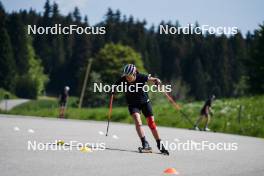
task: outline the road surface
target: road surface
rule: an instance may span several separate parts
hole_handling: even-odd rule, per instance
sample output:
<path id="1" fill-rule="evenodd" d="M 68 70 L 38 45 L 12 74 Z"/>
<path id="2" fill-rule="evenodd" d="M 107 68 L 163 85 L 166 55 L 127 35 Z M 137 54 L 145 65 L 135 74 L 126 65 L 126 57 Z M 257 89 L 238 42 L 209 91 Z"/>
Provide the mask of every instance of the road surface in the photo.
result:
<path id="1" fill-rule="evenodd" d="M 8 100 L 4 100 L 0 101 L 0 109 L 2 110 L 6 110 L 8 111 L 17 106 L 21 104 L 25 103 L 29 101 L 28 99 L 12 99 Z"/>
<path id="2" fill-rule="evenodd" d="M 162 172 L 167 168 L 174 168 L 178 171 L 178 175 L 187 176 L 257 176 L 264 175 L 264 139 L 217 133 L 200 132 L 189 130 L 159 127 L 162 139 L 174 144 L 178 139 L 178 143 L 192 140 L 196 142 L 200 142 L 204 140 L 213 143 L 225 142 L 226 143 L 237 143 L 237 151 L 211 151 L 207 149 L 203 151 L 186 151 L 182 150 L 170 151 L 171 155 L 167 156 L 159 154 L 141 154 L 136 152 L 140 142 L 137 137 L 134 126 L 126 124 L 116 123 L 111 123 L 108 138 L 103 135 L 106 129 L 106 122 L 85 121 L 47 118 L 4 115 L 0 115 L 0 168 L 1 176 L 12 176 L 16 175 L 23 176 L 73 176 L 86 176 L 90 175 L 103 176 L 152 176 L 167 175 Z M 82 152 L 75 147 L 71 151 L 57 150 L 28 150 L 28 141 L 46 144 L 54 142 L 59 139 L 64 140 L 66 143 L 70 141 L 77 141 L 83 143 L 104 143 L 108 149 L 102 151 Z M 155 152 L 158 152 L 155 146 L 155 142 L 151 136 L 149 130 L 145 125 L 147 139 L 148 139 Z"/>

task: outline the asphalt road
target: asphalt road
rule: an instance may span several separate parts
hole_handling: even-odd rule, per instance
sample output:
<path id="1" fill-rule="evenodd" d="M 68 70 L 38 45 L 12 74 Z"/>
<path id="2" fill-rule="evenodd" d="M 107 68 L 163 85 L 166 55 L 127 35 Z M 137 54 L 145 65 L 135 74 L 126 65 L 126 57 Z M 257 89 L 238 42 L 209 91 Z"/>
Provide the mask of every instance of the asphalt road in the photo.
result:
<path id="1" fill-rule="evenodd" d="M 0 109 L 9 111 L 10 110 L 15 107 L 19 105 L 29 101 L 28 99 L 12 99 L 8 100 L 2 100 L 0 103 Z"/>
<path id="2" fill-rule="evenodd" d="M 188 176 L 258 176 L 264 175 L 264 139 L 217 133 L 212 133 L 171 128 L 159 128 L 162 138 L 167 141 L 175 144 L 175 139 L 183 143 L 192 140 L 196 142 L 207 141 L 211 143 L 237 143 L 237 151 L 210 151 L 208 148 L 202 151 L 193 150 L 189 151 L 180 150 L 170 151 L 171 155 L 167 156 L 155 153 L 151 154 L 141 154 L 136 151 L 140 143 L 133 125 L 115 123 L 111 123 L 108 138 L 103 135 L 106 128 L 106 122 L 83 121 L 48 118 L 0 115 L 0 176 L 35 176 L 39 175 L 60 176 L 77 176 L 81 175 L 86 176 L 92 175 L 101 176 L 150 176 L 167 175 L 162 172 L 167 168 L 173 167 L 180 173 L 177 175 Z M 44 146 L 57 146 L 55 145 L 47 145 L 47 143 L 53 143 L 59 139 L 63 140 L 67 143 L 70 141 L 77 141 L 83 143 L 104 143 L 108 149 L 89 152 L 81 151 L 74 147 L 71 151 L 59 150 L 28 150 L 28 142 L 44 143 Z M 154 152 L 158 152 L 155 146 L 155 142 L 151 136 L 149 129 L 145 126 L 147 138 L 154 149 Z"/>

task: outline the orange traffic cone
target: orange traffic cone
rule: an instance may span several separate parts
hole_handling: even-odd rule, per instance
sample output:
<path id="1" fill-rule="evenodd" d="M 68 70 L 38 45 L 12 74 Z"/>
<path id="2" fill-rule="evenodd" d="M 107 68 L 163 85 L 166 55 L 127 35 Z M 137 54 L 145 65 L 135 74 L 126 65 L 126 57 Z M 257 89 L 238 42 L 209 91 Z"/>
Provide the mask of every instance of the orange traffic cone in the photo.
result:
<path id="1" fill-rule="evenodd" d="M 164 173 L 167 174 L 171 174 L 178 175 L 179 174 L 176 170 L 175 168 L 166 168 L 168 169 L 164 170 Z"/>

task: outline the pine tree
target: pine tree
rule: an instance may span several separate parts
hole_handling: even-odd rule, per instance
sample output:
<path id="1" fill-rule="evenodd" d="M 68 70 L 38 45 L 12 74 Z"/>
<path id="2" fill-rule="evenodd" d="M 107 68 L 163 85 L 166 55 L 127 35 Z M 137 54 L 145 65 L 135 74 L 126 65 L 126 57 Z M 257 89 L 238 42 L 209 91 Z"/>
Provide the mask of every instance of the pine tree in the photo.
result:
<path id="1" fill-rule="evenodd" d="M 48 35 L 43 35 L 37 34 L 32 37 L 34 37 L 33 44 L 34 47 L 37 55 L 39 55 L 41 59 L 45 69 L 45 73 L 49 74 L 53 71 L 52 58 L 52 50 L 54 50 L 55 49 L 51 47 L 52 36 Z M 51 26 L 51 21 L 52 7 L 50 4 L 49 0 L 48 0 L 45 2 L 44 9 L 44 13 L 42 18 L 38 21 L 37 26 L 39 26 L 46 27 Z"/>
<path id="2" fill-rule="evenodd" d="M 6 29 L 6 16 L 4 8 L 0 1 L 0 87 L 1 87 L 12 92 L 14 91 L 15 85 L 16 76 L 15 69 L 15 62 L 13 56 L 12 48 L 10 40 L 8 33 Z"/>
<path id="3" fill-rule="evenodd" d="M 73 13 L 73 18 L 76 23 L 80 23 L 81 22 L 81 18 L 80 11 L 78 7 L 75 7 Z"/>
<path id="4" fill-rule="evenodd" d="M 19 15 L 15 13 L 14 13 L 9 16 L 8 25 L 8 30 L 13 50 L 16 67 L 13 69 L 16 69 L 17 74 L 22 75 L 26 73 L 28 71 L 29 67 L 29 54 L 27 48 L 27 43 L 28 43 L 26 35 L 25 27 Z"/>
<path id="5" fill-rule="evenodd" d="M 78 96 L 81 90 L 81 86 L 83 82 L 84 74 L 86 70 L 87 63 L 91 56 L 91 41 L 89 36 L 85 34 L 80 35 L 76 34 L 74 37 L 73 50 L 72 56 L 69 61 L 67 67 L 68 65 L 68 68 L 65 72 L 66 76 L 67 74 L 68 80 L 65 80 L 68 85 L 71 85 L 72 89 L 72 93 L 73 93 Z"/>
<path id="6" fill-rule="evenodd" d="M 49 0 L 46 0 L 44 7 L 44 16 L 43 14 L 44 21 L 48 21 L 50 19 L 52 7 L 51 6 Z"/>
<path id="7" fill-rule="evenodd" d="M 264 48 L 264 22 L 260 27 L 255 33 L 253 41 L 254 42 L 250 52 L 251 56 L 251 59 L 247 61 L 248 67 L 248 71 L 250 87 L 253 93 L 259 93 L 257 94 L 264 93 Z"/>
<path id="8" fill-rule="evenodd" d="M 193 66 L 191 67 L 193 71 L 191 85 L 191 92 L 196 98 L 200 100 L 205 99 L 208 95 L 207 96 L 206 80 L 205 73 L 204 71 L 199 57 L 197 57 L 194 61 Z"/>

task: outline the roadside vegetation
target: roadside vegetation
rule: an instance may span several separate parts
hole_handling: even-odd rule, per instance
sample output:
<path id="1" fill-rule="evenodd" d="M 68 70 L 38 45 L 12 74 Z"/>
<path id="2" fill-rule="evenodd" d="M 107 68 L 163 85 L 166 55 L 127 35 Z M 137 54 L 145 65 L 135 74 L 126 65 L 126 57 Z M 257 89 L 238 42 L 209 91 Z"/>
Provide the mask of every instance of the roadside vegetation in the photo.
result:
<path id="1" fill-rule="evenodd" d="M 240 97 L 242 98 L 219 99 L 214 102 L 213 107 L 214 112 L 210 126 L 211 129 L 218 132 L 228 133 L 259 137 L 264 137 L 264 111 L 263 113 L 264 96 L 262 96 Z M 164 126 L 182 128 L 192 128 L 192 125 L 187 121 L 186 117 L 176 110 L 171 105 L 166 99 L 167 98 L 159 96 L 161 97 L 153 98 L 153 109 L 156 119 L 157 124 L 160 126 Z M 45 98 L 43 97 L 38 100 L 33 100 L 23 104 L 15 108 L 7 113 L 14 114 L 46 117 L 58 117 L 58 103 L 56 98 Z M 77 98 L 71 97 L 68 102 L 68 107 L 66 111 L 66 118 L 73 119 L 107 121 L 108 107 L 92 108 L 86 108 L 78 109 L 77 104 Z M 179 102 L 181 107 L 181 111 L 194 123 L 199 114 L 200 110 L 203 105 L 203 101 L 185 102 Z M 133 123 L 132 119 L 128 112 L 127 107 L 116 107 L 115 102 L 111 120 L 116 122 Z M 143 118 L 143 124 L 146 124 L 145 119 Z"/>

